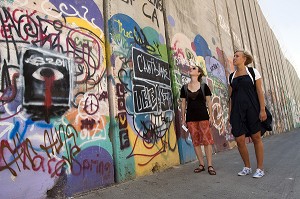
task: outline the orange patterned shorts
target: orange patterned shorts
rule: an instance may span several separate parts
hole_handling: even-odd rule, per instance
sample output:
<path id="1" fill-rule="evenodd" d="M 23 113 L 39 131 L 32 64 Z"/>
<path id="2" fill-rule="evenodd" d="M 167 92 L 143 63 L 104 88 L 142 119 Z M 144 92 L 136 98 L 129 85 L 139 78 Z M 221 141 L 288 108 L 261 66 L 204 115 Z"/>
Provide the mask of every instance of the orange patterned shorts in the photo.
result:
<path id="1" fill-rule="evenodd" d="M 214 142 L 210 129 L 209 121 L 207 120 L 203 120 L 205 121 L 197 121 L 187 122 L 187 126 L 192 138 L 192 141 L 194 146 L 205 145 L 205 146 L 214 144 Z"/>

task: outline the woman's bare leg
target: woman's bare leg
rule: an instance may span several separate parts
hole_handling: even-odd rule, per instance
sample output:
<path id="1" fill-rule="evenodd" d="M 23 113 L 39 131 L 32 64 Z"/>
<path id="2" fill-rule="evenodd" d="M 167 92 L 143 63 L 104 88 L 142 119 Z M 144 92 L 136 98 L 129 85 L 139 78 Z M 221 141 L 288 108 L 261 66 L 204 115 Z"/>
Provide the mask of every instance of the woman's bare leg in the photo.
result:
<path id="1" fill-rule="evenodd" d="M 206 145 L 208 146 L 204 146 L 204 148 L 206 156 L 208 166 L 212 166 L 212 145 Z"/>
<path id="2" fill-rule="evenodd" d="M 257 133 L 252 135 L 251 137 L 254 144 L 255 151 L 257 162 L 257 168 L 262 169 L 263 169 L 264 150 L 263 143 L 261 137 L 261 133 L 260 131 Z"/>
<path id="3" fill-rule="evenodd" d="M 235 139 L 237 143 L 238 149 L 245 166 L 246 167 L 250 168 L 250 160 L 248 151 L 245 141 L 245 135 L 241 135 L 243 136 L 236 137 Z"/>
<path id="4" fill-rule="evenodd" d="M 195 146 L 194 149 L 197 157 L 199 161 L 200 165 L 205 165 L 204 162 L 203 154 L 201 148 L 200 144 L 199 146 Z"/>

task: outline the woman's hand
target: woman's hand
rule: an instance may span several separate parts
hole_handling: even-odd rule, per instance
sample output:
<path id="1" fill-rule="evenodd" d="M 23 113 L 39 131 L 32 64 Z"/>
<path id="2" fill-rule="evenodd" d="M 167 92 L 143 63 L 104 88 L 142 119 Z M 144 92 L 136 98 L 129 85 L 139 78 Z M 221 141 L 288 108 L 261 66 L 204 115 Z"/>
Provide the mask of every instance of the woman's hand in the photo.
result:
<path id="1" fill-rule="evenodd" d="M 261 121 L 265 121 L 267 119 L 267 115 L 265 109 L 264 109 L 260 111 L 259 118 Z"/>
<path id="2" fill-rule="evenodd" d="M 213 117 L 211 116 L 209 118 L 209 122 L 211 128 L 213 125 Z"/>
<path id="3" fill-rule="evenodd" d="M 187 126 L 185 118 L 182 118 L 182 125 Z"/>

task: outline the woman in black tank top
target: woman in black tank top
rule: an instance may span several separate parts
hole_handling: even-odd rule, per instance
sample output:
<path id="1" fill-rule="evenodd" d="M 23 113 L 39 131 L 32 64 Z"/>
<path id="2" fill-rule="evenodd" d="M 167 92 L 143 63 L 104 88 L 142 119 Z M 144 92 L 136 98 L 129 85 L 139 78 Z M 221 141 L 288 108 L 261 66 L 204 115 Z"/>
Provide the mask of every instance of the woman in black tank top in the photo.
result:
<path id="1" fill-rule="evenodd" d="M 212 146 L 214 143 L 210 128 L 213 120 L 211 115 L 212 111 L 212 105 L 210 97 L 211 96 L 211 92 L 209 88 L 206 84 L 201 83 L 201 79 L 203 75 L 203 71 L 200 67 L 190 66 L 189 74 L 191 78 L 191 82 L 181 88 L 181 95 L 180 93 L 181 103 L 182 123 L 183 127 L 187 126 L 188 130 L 191 135 L 194 148 L 197 158 L 199 161 L 199 166 L 194 171 L 196 174 L 205 170 L 203 154 L 202 155 L 201 145 L 205 146 L 204 147 L 207 161 L 208 169 L 208 173 L 211 175 L 216 175 L 216 171 L 214 169 L 212 165 Z M 207 108 L 208 106 L 209 112 L 208 114 Z"/>
<path id="2" fill-rule="evenodd" d="M 238 68 L 232 75 L 232 80 L 229 85 L 229 92 L 230 100 L 229 104 L 230 122 L 232 129 L 232 134 L 234 135 L 238 148 L 239 152 L 244 163 L 244 168 L 237 174 L 240 176 L 249 175 L 252 171 L 250 164 L 249 155 L 244 137 L 251 137 L 254 144 L 255 151 L 257 162 L 257 169 L 253 176 L 255 178 L 259 178 L 264 176 L 263 165 L 264 154 L 263 145 L 261 137 L 261 121 L 266 120 L 267 116 L 265 110 L 265 105 L 260 75 L 256 69 L 253 69 L 257 74 L 253 80 L 252 80 L 247 67 L 245 67 L 253 61 L 252 56 L 248 53 L 242 50 L 239 50 L 234 53 L 233 64 Z M 252 86 L 255 80 L 256 89 Z"/>

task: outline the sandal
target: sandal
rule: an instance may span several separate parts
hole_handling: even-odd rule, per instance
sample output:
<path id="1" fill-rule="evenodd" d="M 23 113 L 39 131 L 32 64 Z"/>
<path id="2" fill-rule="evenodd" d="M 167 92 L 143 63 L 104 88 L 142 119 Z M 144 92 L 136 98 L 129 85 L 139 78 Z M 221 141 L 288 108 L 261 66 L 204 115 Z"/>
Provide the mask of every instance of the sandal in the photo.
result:
<path id="1" fill-rule="evenodd" d="M 205 166 L 200 164 L 198 168 L 194 169 L 194 173 L 201 173 L 199 172 L 205 171 Z"/>
<path id="2" fill-rule="evenodd" d="M 213 166 L 208 166 L 208 173 L 211 175 L 216 175 L 216 171 L 214 170 Z"/>

